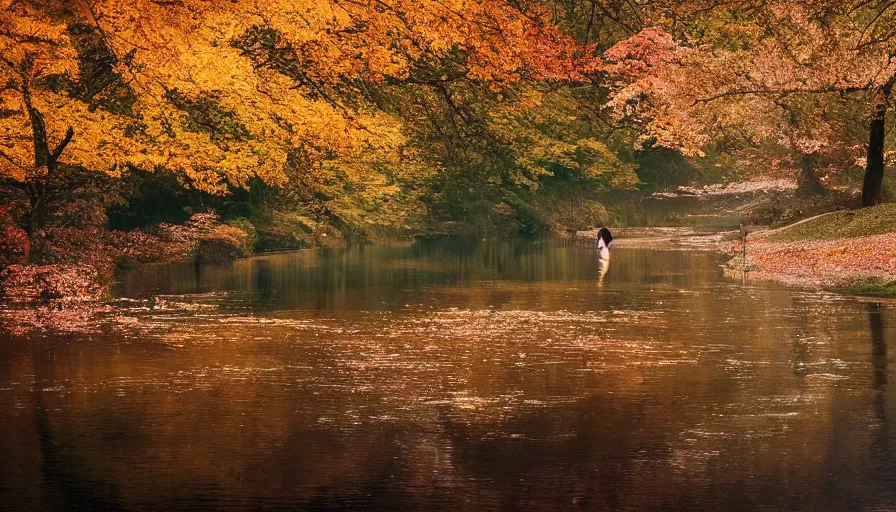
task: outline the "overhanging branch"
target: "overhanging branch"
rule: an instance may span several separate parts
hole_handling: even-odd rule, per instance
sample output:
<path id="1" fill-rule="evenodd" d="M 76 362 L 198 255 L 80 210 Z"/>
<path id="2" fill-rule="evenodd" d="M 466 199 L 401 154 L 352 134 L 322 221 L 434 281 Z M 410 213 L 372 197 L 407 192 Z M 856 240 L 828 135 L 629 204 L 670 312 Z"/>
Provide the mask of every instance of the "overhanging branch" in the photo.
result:
<path id="1" fill-rule="evenodd" d="M 755 95 L 774 95 L 783 96 L 802 93 L 811 94 L 849 94 L 859 92 L 866 92 L 874 89 L 870 84 L 865 86 L 845 87 L 796 88 L 761 88 L 747 89 L 729 90 L 702 98 L 695 99 L 691 106 L 699 104 L 706 104 L 716 100 L 728 97 Z"/>

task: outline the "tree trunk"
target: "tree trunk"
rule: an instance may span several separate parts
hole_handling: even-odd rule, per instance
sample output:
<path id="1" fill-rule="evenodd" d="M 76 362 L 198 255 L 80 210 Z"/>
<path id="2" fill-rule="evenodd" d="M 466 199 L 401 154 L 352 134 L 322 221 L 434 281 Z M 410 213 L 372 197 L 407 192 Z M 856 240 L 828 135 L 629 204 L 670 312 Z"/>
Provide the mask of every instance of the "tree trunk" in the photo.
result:
<path id="1" fill-rule="evenodd" d="M 29 191 L 29 210 L 27 214 L 26 233 L 28 237 L 31 249 L 29 253 L 28 262 L 34 264 L 40 264 L 44 263 L 44 243 L 42 231 L 46 223 L 47 208 L 46 207 L 47 200 L 46 194 L 42 192 L 42 187 L 38 184 L 33 184 Z"/>
<path id="2" fill-rule="evenodd" d="M 29 195 L 29 210 L 27 213 L 27 221 L 25 224 L 25 231 L 29 238 L 32 238 L 43 226 L 43 216 L 42 205 L 43 203 L 41 195 L 32 192 Z"/>
<path id="3" fill-rule="evenodd" d="M 862 207 L 878 205 L 882 198 L 882 186 L 885 167 L 884 157 L 885 135 L 885 125 L 890 96 L 893 88 L 896 84 L 896 75 L 892 75 L 879 91 L 878 101 L 871 121 L 869 143 L 866 168 L 862 191 Z"/>
<path id="4" fill-rule="evenodd" d="M 886 103 L 881 103 L 876 106 L 870 127 L 870 134 L 866 170 L 862 190 L 862 207 L 878 205 L 881 201 L 881 196 L 884 171 L 884 154 L 885 132 Z"/>
<path id="5" fill-rule="evenodd" d="M 33 176 L 27 184 L 30 206 L 26 231 L 32 248 L 29 259 L 33 263 L 41 263 L 45 255 L 42 247 L 41 232 L 46 223 L 50 188 L 57 171 L 59 158 L 66 147 L 71 141 L 74 135 L 73 127 L 69 126 L 62 140 L 53 148 L 51 147 L 43 114 L 33 105 L 29 82 L 23 81 L 21 85 L 22 98 L 31 122 L 35 165 L 37 169 L 45 168 L 46 174 L 42 176 L 38 174 Z"/>

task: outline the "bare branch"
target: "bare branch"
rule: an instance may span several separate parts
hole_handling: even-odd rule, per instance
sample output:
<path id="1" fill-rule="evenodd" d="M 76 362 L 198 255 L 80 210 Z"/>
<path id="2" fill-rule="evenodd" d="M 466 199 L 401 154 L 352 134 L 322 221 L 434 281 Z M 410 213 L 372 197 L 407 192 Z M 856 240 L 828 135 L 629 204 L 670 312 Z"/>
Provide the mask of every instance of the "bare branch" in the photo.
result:
<path id="1" fill-rule="evenodd" d="M 71 141 L 74 135 L 74 130 L 70 125 L 66 131 L 65 135 L 63 139 L 50 154 L 53 163 L 55 163 L 65 148 Z"/>
<path id="2" fill-rule="evenodd" d="M 782 97 L 792 94 L 806 93 L 809 94 L 846 94 L 871 91 L 874 88 L 870 85 L 851 87 L 839 87 L 803 88 L 769 88 L 739 89 L 726 91 L 702 98 L 694 99 L 692 106 L 701 103 L 705 104 L 720 99 L 729 97 L 753 95 L 777 95 Z"/>
<path id="3" fill-rule="evenodd" d="M 26 171 L 31 168 L 22 164 L 11 156 L 0 150 L 0 158 L 5 160 L 19 168 Z"/>

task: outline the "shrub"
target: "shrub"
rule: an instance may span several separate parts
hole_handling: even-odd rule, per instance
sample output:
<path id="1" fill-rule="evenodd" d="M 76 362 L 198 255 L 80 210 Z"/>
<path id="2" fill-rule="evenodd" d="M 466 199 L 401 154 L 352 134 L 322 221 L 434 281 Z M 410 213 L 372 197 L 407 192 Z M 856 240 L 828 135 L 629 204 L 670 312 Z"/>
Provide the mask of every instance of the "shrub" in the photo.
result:
<path id="1" fill-rule="evenodd" d="M 246 234 L 246 244 L 244 248 L 245 252 L 250 253 L 254 250 L 258 240 L 258 233 L 256 228 L 246 217 L 237 217 L 226 222 L 227 225 L 238 229 L 242 231 Z"/>
<path id="2" fill-rule="evenodd" d="M 94 301 L 101 298 L 105 290 L 100 274 L 94 266 L 85 264 L 54 264 L 50 265 L 12 265 L 0 272 L 0 294 L 11 303 L 26 305 L 43 305 L 62 309 L 67 305 L 79 302 Z"/>
<path id="3" fill-rule="evenodd" d="M 169 242 L 177 253 L 193 257 L 203 262 L 218 263 L 245 256 L 251 252 L 251 235 L 238 227 L 220 223 L 217 213 L 205 213 L 195 214 L 184 225 L 161 225 L 162 238 Z"/>
<path id="4" fill-rule="evenodd" d="M 310 246 L 317 223 L 305 216 L 292 212 L 285 212 L 273 209 L 258 225 L 258 234 L 257 249 L 263 251 L 306 248 Z"/>
<path id="5" fill-rule="evenodd" d="M 29 257 L 30 245 L 26 232 L 16 224 L 11 214 L 11 207 L 3 206 L 0 209 L 0 269 L 12 264 L 25 263 Z"/>

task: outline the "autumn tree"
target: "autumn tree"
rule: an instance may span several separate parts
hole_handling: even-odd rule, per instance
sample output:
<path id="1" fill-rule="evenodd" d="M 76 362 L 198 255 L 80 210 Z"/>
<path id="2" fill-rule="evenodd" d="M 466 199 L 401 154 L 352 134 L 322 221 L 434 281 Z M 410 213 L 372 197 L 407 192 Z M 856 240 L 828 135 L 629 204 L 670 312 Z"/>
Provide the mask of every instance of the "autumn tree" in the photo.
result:
<path id="1" fill-rule="evenodd" d="M 31 209 L 27 229 L 29 236 L 34 233 L 36 226 L 41 223 L 46 197 L 42 190 L 44 181 L 38 177 L 55 175 L 62 153 L 74 137 L 74 129 L 69 125 L 60 133 L 48 128 L 35 88 L 39 79 L 52 74 L 73 74 L 77 71 L 76 53 L 68 42 L 67 30 L 63 24 L 53 22 L 48 16 L 27 5 L 19 6 L 5 1 L 0 16 L 0 80 L 4 85 L 1 90 L 3 105 L 0 127 L 4 176 L 26 189 Z"/>
<path id="2" fill-rule="evenodd" d="M 528 80 L 563 81 L 583 79 L 597 64 L 590 47 L 576 44 L 551 24 L 545 7 L 501 0 L 478 3 L 443 1 L 310 1 L 297 7 L 293 1 L 247 2 L 85 0 L 40 2 L 32 0 L 0 1 L 0 79 L 3 83 L 0 116 L 0 143 L 3 179 L 28 195 L 27 231 L 36 237 L 46 223 L 48 204 L 67 193 L 59 183 L 60 176 L 72 170 L 103 173 L 114 178 L 127 168 L 176 173 L 186 185 L 212 193 L 224 193 L 255 178 L 278 185 L 289 180 L 284 170 L 290 155 L 301 154 L 304 172 L 321 176 L 317 183 L 332 182 L 330 176 L 343 176 L 342 183 L 383 183 L 381 169 L 408 165 L 406 131 L 401 119 L 376 102 L 386 86 L 415 84 L 437 89 L 458 80 L 481 84 L 493 91 Z"/>
<path id="3" fill-rule="evenodd" d="M 620 161 L 600 125 L 593 118 L 597 109 L 587 107 L 593 100 L 591 86 L 548 85 L 527 81 L 504 86 L 498 91 L 474 81 L 456 79 L 446 82 L 421 83 L 377 88 L 379 104 L 403 120 L 412 150 L 420 162 L 433 171 L 417 174 L 425 178 L 415 183 L 431 221 L 458 221 L 484 228 L 498 227 L 526 232 L 586 225 L 595 218 L 583 210 L 583 216 L 566 216 L 573 221 L 554 226 L 551 220 L 556 203 L 580 203 L 588 210 L 597 192 L 616 187 L 632 187 L 636 181 L 633 166 Z"/>
<path id="4" fill-rule="evenodd" d="M 197 188 L 220 192 L 224 180 L 237 184 L 249 176 L 259 175 L 273 180 L 279 176 L 281 166 L 260 132 L 247 136 L 224 136 L 192 125 L 190 113 L 177 103 L 176 84 L 164 84 L 140 72 L 142 64 L 133 59 L 138 51 L 131 49 L 124 52 L 109 43 L 110 34 L 95 20 L 94 4 L 74 2 L 57 4 L 4 1 L 0 37 L 0 79 L 3 83 L 0 137 L 3 165 L 0 170 L 7 183 L 22 190 L 28 198 L 26 227 L 30 237 L 38 234 L 45 224 L 49 202 L 65 197 L 71 189 L 66 172 L 82 170 L 117 176 L 125 166 L 182 173 Z M 95 55 L 84 55 L 84 37 L 93 37 L 93 49 L 102 48 L 109 62 L 101 76 L 90 76 L 98 62 Z M 129 96 L 127 108 L 110 108 L 109 102 L 94 101 L 112 88 L 124 88 Z M 125 17 L 137 12 L 141 6 L 135 5 L 118 15 Z"/>
<path id="5" fill-rule="evenodd" d="M 307 67 L 314 61 L 312 49 L 290 41 L 288 35 L 266 26 L 248 32 L 235 43 L 259 65 L 280 72 L 318 96 L 354 104 L 365 101 L 401 120 L 408 142 L 403 152 L 401 179 L 403 191 L 416 191 L 429 207 L 431 217 L 461 220 L 483 220 L 494 215 L 494 209 L 507 208 L 499 196 L 514 189 L 534 187 L 533 174 L 517 156 L 513 143 L 502 135 L 491 120 L 497 108 L 506 113 L 507 106 L 527 104 L 519 99 L 536 84 L 587 82 L 599 64 L 590 45 L 577 45 L 550 23 L 550 11 L 536 5 L 526 10 L 496 1 L 478 4 L 443 2 L 398 2 L 376 3 L 372 11 L 359 10 L 356 4 L 337 2 L 355 22 L 367 26 L 370 15 L 378 20 L 370 26 L 391 27 L 380 37 L 392 40 L 403 66 L 362 81 L 326 75 Z M 373 67 L 375 60 L 357 64 L 366 69 Z"/>
<path id="6" fill-rule="evenodd" d="M 611 104 L 620 115 L 642 124 L 645 138 L 696 156 L 709 144 L 733 133 L 752 147 L 772 139 L 807 157 L 834 148 L 842 160 L 865 160 L 865 176 L 861 194 L 864 206 L 880 202 L 884 163 L 885 124 L 896 74 L 896 56 L 892 49 L 896 31 L 896 17 L 889 2 L 837 2 L 820 0 L 809 2 L 684 2 L 656 13 L 658 25 L 643 30 L 605 52 L 617 81 Z M 866 125 L 865 147 L 842 139 L 845 124 L 833 119 L 845 111 L 859 112 Z"/>

